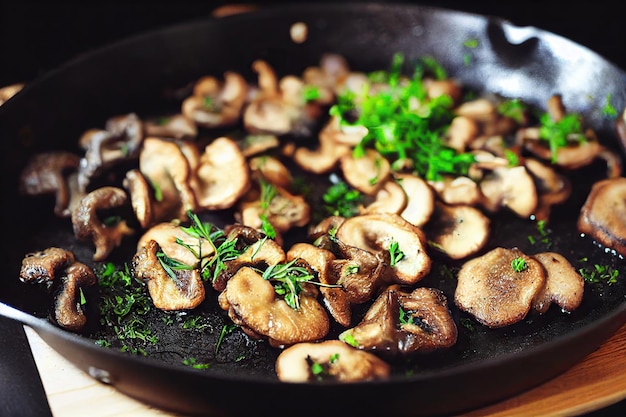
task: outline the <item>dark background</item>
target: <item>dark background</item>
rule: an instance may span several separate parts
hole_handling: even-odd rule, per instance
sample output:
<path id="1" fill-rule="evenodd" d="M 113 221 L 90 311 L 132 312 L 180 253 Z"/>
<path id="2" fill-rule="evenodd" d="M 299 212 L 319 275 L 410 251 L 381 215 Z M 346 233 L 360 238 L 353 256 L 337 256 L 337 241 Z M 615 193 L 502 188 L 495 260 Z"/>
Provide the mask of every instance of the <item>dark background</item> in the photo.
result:
<path id="1" fill-rule="evenodd" d="M 229 3 L 228 1 L 154 1 L 124 2 L 113 0 L 106 1 L 98 0 L 84 2 L 11 0 L 0 2 L 0 85 L 28 81 L 74 57 L 83 52 L 139 32 L 210 15 L 215 7 Z M 523 0 L 491 1 L 476 0 L 456 1 L 448 0 L 430 1 L 424 0 L 419 3 L 503 17 L 518 25 L 532 25 L 568 37 L 594 50 L 622 68 L 626 68 L 626 21 L 623 14 L 617 10 L 616 5 L 604 0 L 588 1 Z M 285 1 L 259 2 L 250 1 L 245 3 L 268 4 L 294 3 Z"/>
<path id="2" fill-rule="evenodd" d="M 234 2 L 223 1 L 156 1 L 127 2 L 99 0 L 80 2 L 47 1 L 5 1 L 0 4 L 0 86 L 33 80 L 44 73 L 85 52 L 140 32 L 211 15 L 213 8 Z M 502 17 L 518 25 L 535 26 L 569 38 L 595 51 L 626 70 L 626 17 L 609 1 L 556 1 L 552 0 L 534 1 L 527 0 L 489 1 L 476 0 L 472 1 L 423 1 L 415 3 L 448 8 Z M 626 401 L 588 415 L 596 417 L 626 416 Z M 284 4 L 288 1 L 259 2 L 249 1 L 262 6 L 268 4 Z M 352 3 L 364 3 L 357 0 Z"/>

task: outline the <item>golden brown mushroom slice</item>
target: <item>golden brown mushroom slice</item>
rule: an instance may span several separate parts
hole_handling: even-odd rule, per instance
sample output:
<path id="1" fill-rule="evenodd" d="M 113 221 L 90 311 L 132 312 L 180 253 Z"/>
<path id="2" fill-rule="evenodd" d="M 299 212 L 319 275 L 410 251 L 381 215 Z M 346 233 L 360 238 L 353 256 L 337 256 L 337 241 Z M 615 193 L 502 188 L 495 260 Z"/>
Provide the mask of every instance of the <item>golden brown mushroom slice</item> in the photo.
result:
<path id="1" fill-rule="evenodd" d="M 428 182 L 440 200 L 449 205 L 458 205 L 456 204 L 476 206 L 482 203 L 484 197 L 476 181 L 466 176 L 447 176 L 439 180 Z"/>
<path id="2" fill-rule="evenodd" d="M 374 195 L 391 175 L 391 167 L 389 161 L 377 151 L 372 149 L 366 149 L 364 155 L 360 156 L 356 156 L 351 152 L 342 156 L 339 161 L 342 173 L 346 181 L 354 188 L 367 195 Z"/>
<path id="3" fill-rule="evenodd" d="M 154 222 L 168 221 L 173 219 L 186 220 L 188 211 L 196 208 L 195 195 L 191 186 L 192 172 L 188 160 L 181 147 L 174 141 L 168 139 L 153 137 L 149 137 L 144 139 L 139 158 L 139 170 L 146 178 L 155 191 L 154 212 Z"/>
<path id="4" fill-rule="evenodd" d="M 356 349 L 338 340 L 327 340 L 319 343 L 302 342 L 289 347 L 281 352 L 276 361 L 276 372 L 279 380 L 286 382 L 332 381 L 349 382 L 385 379 L 390 376 L 391 368 L 384 360 L 372 353 Z"/>
<path id="5" fill-rule="evenodd" d="M 602 180 L 594 184 L 581 210 L 577 225 L 579 231 L 591 237 L 607 248 L 614 250 L 623 256 L 626 256 L 626 178 L 619 177 Z"/>
<path id="6" fill-rule="evenodd" d="M 44 283 L 50 286 L 58 274 L 71 264 L 75 262 L 75 257 L 73 253 L 65 249 L 57 247 L 50 247 L 40 251 L 29 253 L 23 258 L 19 277 L 22 282 L 29 283 Z"/>
<path id="7" fill-rule="evenodd" d="M 30 158 L 26 165 L 22 170 L 20 174 L 20 192 L 25 195 L 35 196 L 40 195 L 47 195 L 51 194 L 55 195 L 55 199 L 54 213 L 59 217 L 68 217 L 72 214 L 69 209 L 72 198 L 72 188 L 69 182 L 70 176 L 77 173 L 81 159 L 79 156 L 67 151 L 51 151 L 37 154 Z"/>
<path id="8" fill-rule="evenodd" d="M 177 139 L 194 139 L 198 134 L 198 128 L 194 121 L 182 114 L 173 114 L 173 115 L 161 117 L 154 119 L 148 119 L 144 121 L 144 136 L 149 137 L 159 137 Z"/>
<path id="9" fill-rule="evenodd" d="M 228 282 L 226 288 L 218 297 L 219 304 L 222 309 L 227 311 L 234 323 L 240 325 L 243 331 L 250 336 L 258 339 L 267 338 L 272 347 L 283 347 L 297 343 L 321 340 L 329 333 L 329 319 L 324 307 L 316 300 L 315 291 L 310 293 L 306 287 L 299 295 L 299 308 L 291 308 L 284 299 L 276 294 L 274 286 L 255 269 L 243 266 Z"/>
<path id="10" fill-rule="evenodd" d="M 251 186 L 248 162 L 235 141 L 226 137 L 218 137 L 205 147 L 204 152 L 201 156 L 192 181 L 190 183 L 197 201 L 197 207 L 208 210 L 219 210 L 232 207 L 237 201 Z"/>
<path id="11" fill-rule="evenodd" d="M 191 247 L 204 258 L 212 256 L 215 252 L 214 247 L 209 241 L 201 237 L 192 236 L 185 231 L 180 224 L 169 222 L 163 222 L 153 226 L 144 233 L 140 238 L 137 244 L 137 252 L 144 247 L 152 240 L 156 241 L 161 249 L 167 256 L 187 265 L 193 266 L 198 265 L 200 261 L 196 255 L 185 246 Z"/>
<path id="12" fill-rule="evenodd" d="M 91 240 L 95 247 L 95 252 L 93 256 L 94 261 L 104 261 L 114 249 L 120 246 L 124 237 L 133 234 L 134 230 L 130 228 L 125 220 L 123 219 L 111 225 L 107 225 L 106 219 L 99 219 L 99 213 L 104 211 L 117 209 L 126 204 L 127 198 L 126 192 L 122 189 L 110 186 L 105 186 L 92 191 L 85 196 L 77 207 L 73 211 L 71 215 L 74 235 L 77 239 L 85 241 Z"/>
<path id="13" fill-rule="evenodd" d="M 374 351 L 405 354 L 416 352 L 429 352 L 439 349 L 451 347 L 456 343 L 458 331 L 447 304 L 447 299 L 441 290 L 435 288 L 419 287 L 410 292 L 401 291 L 398 286 L 392 285 L 379 295 L 358 325 L 341 333 L 339 339 L 359 349 Z"/>
<path id="14" fill-rule="evenodd" d="M 430 271 L 432 261 L 426 250 L 427 242 L 426 237 L 422 230 L 413 225 L 398 215 L 373 213 L 375 214 L 361 215 L 346 219 L 337 229 L 336 237 L 345 244 L 366 250 L 374 253 L 378 252 L 389 253 L 390 261 L 385 272 L 386 279 L 392 282 L 402 284 L 414 284 L 427 275 Z"/>
<path id="15" fill-rule="evenodd" d="M 458 281 L 454 296 L 454 302 L 461 310 L 470 314 L 480 323 L 491 328 L 503 327 L 523 320 L 531 309 L 534 301 L 546 283 L 546 273 L 543 264 L 516 248 L 509 249 L 498 247 L 481 256 L 465 262 L 458 273 Z"/>
<path id="16" fill-rule="evenodd" d="M 407 203 L 405 208 L 399 214 L 406 220 L 412 224 L 419 227 L 425 224 L 433 213 L 435 197 L 432 189 L 427 182 L 417 175 L 404 173 L 395 175 L 396 180 L 404 191 L 407 197 Z"/>
<path id="17" fill-rule="evenodd" d="M 323 127 L 319 134 L 317 149 L 310 149 L 304 146 L 296 148 L 294 152 L 293 158 L 296 164 L 305 171 L 317 174 L 327 173 L 334 169 L 338 164 L 341 158 L 351 152 L 351 145 L 342 141 L 348 136 L 342 132 L 339 123 L 339 119 L 334 117 Z"/>
<path id="18" fill-rule="evenodd" d="M 538 204 L 534 214 L 536 220 L 549 221 L 553 205 L 561 204 L 567 200 L 571 194 L 572 189 L 572 185 L 569 179 L 556 171 L 553 167 L 534 158 L 526 158 L 525 165 L 535 180 L 538 193 Z"/>
<path id="19" fill-rule="evenodd" d="M 60 279 L 60 284 L 56 292 L 54 300 L 54 310 L 52 315 L 54 322 L 63 328 L 73 332 L 79 332 L 83 329 L 87 322 L 87 318 L 81 298 L 81 294 L 85 288 L 97 285 L 97 278 L 94 272 L 88 265 L 78 262 L 74 262 L 65 269 L 63 274 Z"/>
<path id="20" fill-rule="evenodd" d="M 150 296 L 156 308 L 168 311 L 189 310 L 197 307 L 205 298 L 205 290 L 199 269 L 195 268 L 191 269 L 172 268 L 167 259 L 161 256 L 162 252 L 158 243 L 154 240 L 150 240 L 136 252 L 131 262 L 132 270 L 135 277 L 146 282 Z M 170 266 L 166 271 L 164 264 Z"/>
<path id="21" fill-rule="evenodd" d="M 435 204 L 435 210 L 428 223 L 424 225 L 423 230 L 433 247 L 451 259 L 462 259 L 478 252 L 486 245 L 490 235 L 490 219 L 477 208 L 466 205 L 448 205 L 438 201 Z"/>
<path id="22" fill-rule="evenodd" d="M 346 293 L 342 287 L 337 285 L 337 276 L 332 273 L 331 262 L 335 260 L 336 258 L 333 252 L 324 248 L 320 248 L 308 243 L 300 242 L 293 245 L 286 254 L 288 260 L 299 259 L 306 261 L 317 274 L 319 282 L 326 285 L 320 287 L 320 291 L 323 297 L 323 301 L 325 306 L 335 320 L 340 324 L 347 327 L 350 323 L 352 315 L 351 308 L 351 303 Z"/>
<path id="23" fill-rule="evenodd" d="M 393 178 L 388 178 L 381 186 L 374 196 L 374 201 L 359 209 L 360 214 L 377 213 L 388 213 L 401 214 L 407 206 L 408 202 L 408 197 L 403 187 Z"/>
<path id="24" fill-rule="evenodd" d="M 533 302 L 533 309 L 540 313 L 545 313 L 553 302 L 565 311 L 570 312 L 579 307 L 582 301 L 584 290 L 584 279 L 574 268 L 564 256 L 554 252 L 545 252 L 533 255 L 533 258 L 539 261 L 544 267 L 546 271 L 546 283 L 544 287 L 535 298 Z"/>
<path id="25" fill-rule="evenodd" d="M 227 71 L 224 75 L 224 79 L 220 80 L 212 76 L 204 76 L 197 80 L 194 86 L 193 93 L 183 101 L 181 108 L 182 115 L 191 120 L 201 127 L 212 128 L 231 126 L 240 120 L 248 93 L 248 85 L 243 76 L 235 72 Z"/>
<path id="26" fill-rule="evenodd" d="M 492 212 L 497 212 L 504 206 L 520 217 L 527 218 L 531 216 L 535 211 L 539 202 L 537 190 L 533 178 L 525 166 L 515 166 L 513 167 L 498 167 L 486 175 L 479 183 L 480 189 L 484 197 L 483 204 L 486 209 Z"/>

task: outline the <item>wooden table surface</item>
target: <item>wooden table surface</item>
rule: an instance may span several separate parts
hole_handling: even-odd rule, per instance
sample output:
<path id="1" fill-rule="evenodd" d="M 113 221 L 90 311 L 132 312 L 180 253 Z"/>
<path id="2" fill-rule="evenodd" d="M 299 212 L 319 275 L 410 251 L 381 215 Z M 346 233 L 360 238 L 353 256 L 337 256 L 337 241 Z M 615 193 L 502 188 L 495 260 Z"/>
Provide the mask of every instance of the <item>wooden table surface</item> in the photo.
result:
<path id="1" fill-rule="evenodd" d="M 608 406 L 626 398 L 626 324 L 621 329 L 599 348 L 578 364 L 559 376 L 537 387 L 496 404 L 463 414 L 464 417 L 509 417 L 576 416 Z M 54 417 L 82 417 L 88 415 L 92 417 L 150 417 L 154 416 L 181 417 L 183 415 L 159 410 L 137 401 L 90 377 L 54 351 L 31 329 L 25 327 L 48 399 Z"/>

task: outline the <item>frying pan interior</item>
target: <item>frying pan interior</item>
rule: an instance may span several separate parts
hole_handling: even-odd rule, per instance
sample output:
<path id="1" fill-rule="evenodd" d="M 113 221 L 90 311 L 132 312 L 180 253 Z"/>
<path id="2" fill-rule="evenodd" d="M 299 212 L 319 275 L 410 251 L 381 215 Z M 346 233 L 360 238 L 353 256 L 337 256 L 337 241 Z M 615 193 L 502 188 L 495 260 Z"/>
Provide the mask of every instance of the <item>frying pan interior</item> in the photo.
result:
<path id="1" fill-rule="evenodd" d="M 99 347 L 92 340 L 65 332 L 46 323 L 47 301 L 41 293 L 18 282 L 19 267 L 24 254 L 53 245 L 70 248 L 80 261 L 89 262 L 93 249 L 75 241 L 68 223 L 52 215 L 53 200 L 20 197 L 17 188 L 19 171 L 30 155 L 47 150 L 63 149 L 79 152 L 77 140 L 86 129 L 102 126 L 107 117 L 132 112 L 145 117 L 179 110 L 182 91 L 199 77 L 235 69 L 254 82 L 251 62 L 264 58 L 280 75 L 301 74 L 305 67 L 317 64 L 323 53 L 334 52 L 343 55 L 354 69 L 368 71 L 388 68 L 394 54 L 400 51 L 409 63 L 430 55 L 470 89 L 520 98 L 542 108 L 550 96 L 559 92 L 568 111 L 581 113 L 607 146 L 623 153 L 614 128 L 614 120 L 601 113 L 608 96 L 617 110 L 626 107 L 626 76 L 623 71 L 586 48 L 534 27 L 517 27 L 496 18 L 415 5 L 339 4 L 286 6 L 218 19 L 202 19 L 129 39 L 78 58 L 27 86 L 21 93 L 0 108 L 0 134 L 2 145 L 3 216 L 2 223 L 5 245 L 2 254 L 3 273 L 0 300 L 42 320 L 28 319 L 28 323 L 53 347 L 86 372 L 132 396 L 167 409 L 197 414 L 228 415 L 297 410 L 299 415 L 317 414 L 329 409 L 345 414 L 421 415 L 456 412 L 486 404 L 524 390 L 558 374 L 595 349 L 626 320 L 625 280 L 613 285 L 590 288 L 582 308 L 567 316 L 556 311 L 501 331 L 478 330 L 461 334 L 458 345 L 448 352 L 416 358 L 400 363 L 393 378 L 386 382 L 343 384 L 278 384 L 272 369 L 276 352 L 259 342 L 247 352 L 249 361 L 226 360 L 206 372 L 177 365 L 177 354 L 146 358 Z M 579 238 L 572 224 L 593 179 L 603 177 L 602 167 L 595 165 L 575 176 L 577 197 L 557 213 L 560 222 L 554 224 L 555 243 L 572 257 L 579 255 L 626 270 L 622 258 L 608 254 L 590 242 Z M 505 218 L 498 223 L 494 239 L 503 244 L 512 244 L 533 231 L 521 222 Z M 309 35 L 304 43 L 293 43 L 288 32 L 294 22 L 305 22 Z M 216 312 L 209 320 L 214 330 L 223 327 L 225 318 Z M 233 355 L 250 342 L 233 334 Z M 442 285 L 449 295 L 454 283 L 442 283 L 433 278 L 432 285 Z M 213 347 L 218 332 L 204 334 Z M 122 251 L 115 255 L 121 261 L 130 254 Z M 184 341 L 192 349 L 196 335 Z M 476 41 L 476 47 L 468 48 L 468 40 Z"/>

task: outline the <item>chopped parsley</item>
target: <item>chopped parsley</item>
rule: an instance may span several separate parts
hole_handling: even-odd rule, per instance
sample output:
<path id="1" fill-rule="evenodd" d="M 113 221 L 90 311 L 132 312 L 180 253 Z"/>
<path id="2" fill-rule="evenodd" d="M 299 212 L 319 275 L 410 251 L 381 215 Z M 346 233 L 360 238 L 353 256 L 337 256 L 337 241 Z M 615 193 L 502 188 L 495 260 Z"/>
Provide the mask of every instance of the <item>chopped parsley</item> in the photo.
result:
<path id="1" fill-rule="evenodd" d="M 568 114 L 558 121 L 553 120 L 548 113 L 543 113 L 540 117 L 540 125 L 539 136 L 541 140 L 547 141 L 551 154 L 551 160 L 554 164 L 557 159 L 557 155 L 558 149 L 566 146 L 573 141 L 585 142 L 586 138 L 582 129 L 581 116 L 577 114 Z"/>
<path id="2" fill-rule="evenodd" d="M 516 272 L 522 272 L 528 268 L 527 262 L 526 262 L 524 258 L 520 257 L 517 257 L 511 261 L 511 265 L 512 269 Z"/>
<path id="3" fill-rule="evenodd" d="M 328 188 L 322 197 L 324 202 L 323 209 L 327 214 L 333 216 L 352 217 L 358 214 L 359 206 L 364 202 L 364 195 L 357 190 L 352 188 L 345 181 L 339 181 Z"/>
<path id="4" fill-rule="evenodd" d="M 619 277 L 620 271 L 608 265 L 603 265 L 595 264 L 593 268 L 585 267 L 579 269 L 579 272 L 585 281 L 589 283 L 605 283 L 611 285 L 617 283 L 617 278 Z"/>

